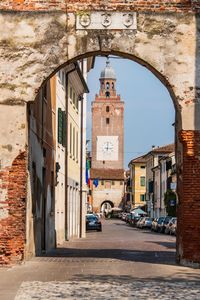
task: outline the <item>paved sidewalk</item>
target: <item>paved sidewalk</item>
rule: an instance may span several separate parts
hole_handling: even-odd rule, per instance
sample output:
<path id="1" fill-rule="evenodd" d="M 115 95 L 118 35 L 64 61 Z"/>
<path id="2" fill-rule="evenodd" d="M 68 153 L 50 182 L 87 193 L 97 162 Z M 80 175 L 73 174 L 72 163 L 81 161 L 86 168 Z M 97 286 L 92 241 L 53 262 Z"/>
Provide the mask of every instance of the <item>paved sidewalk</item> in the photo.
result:
<path id="1" fill-rule="evenodd" d="M 7 269 L 0 269 L 0 299 L 7 300 L 32 300 L 38 299 L 45 300 L 49 299 L 53 300 L 62 299 L 146 299 L 200 299 L 200 270 L 182 267 L 175 265 L 175 237 L 158 234 L 143 230 L 134 229 L 117 220 L 104 221 L 103 232 L 89 232 L 86 239 L 78 240 L 67 242 L 55 251 L 43 257 L 34 258 L 22 265 Z"/>

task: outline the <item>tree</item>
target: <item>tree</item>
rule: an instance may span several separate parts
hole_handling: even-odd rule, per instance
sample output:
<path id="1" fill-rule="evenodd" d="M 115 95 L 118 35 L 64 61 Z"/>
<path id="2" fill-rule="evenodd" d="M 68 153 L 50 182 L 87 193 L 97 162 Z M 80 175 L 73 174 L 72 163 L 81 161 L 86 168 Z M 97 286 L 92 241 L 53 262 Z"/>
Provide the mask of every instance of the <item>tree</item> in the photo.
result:
<path id="1" fill-rule="evenodd" d="M 177 196 L 176 198 L 176 193 L 171 190 L 167 190 L 164 197 L 164 202 L 166 209 L 167 215 L 174 217 L 176 217 L 176 209 L 177 205 L 176 200 Z"/>

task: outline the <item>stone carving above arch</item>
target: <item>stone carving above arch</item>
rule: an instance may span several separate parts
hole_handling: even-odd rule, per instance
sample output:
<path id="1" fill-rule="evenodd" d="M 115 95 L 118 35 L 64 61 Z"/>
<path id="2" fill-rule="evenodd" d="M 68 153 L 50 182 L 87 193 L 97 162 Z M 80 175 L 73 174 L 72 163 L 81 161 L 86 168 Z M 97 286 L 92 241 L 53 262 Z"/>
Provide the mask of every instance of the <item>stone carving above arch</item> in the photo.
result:
<path id="1" fill-rule="evenodd" d="M 107 29 L 116 30 L 136 30 L 137 28 L 137 16 L 135 12 L 121 12 L 117 11 L 113 12 L 95 11 L 91 12 L 80 12 L 76 14 L 76 29 L 79 30 L 103 30 Z"/>
<path id="2" fill-rule="evenodd" d="M 84 13 L 86 14 L 82 14 L 79 19 L 80 25 L 84 27 L 88 27 L 90 25 L 91 21 L 91 17 L 89 13 Z"/>
<path id="3" fill-rule="evenodd" d="M 131 26 L 133 23 L 133 14 L 129 13 L 125 13 L 127 14 L 123 14 L 123 23 L 127 28 Z"/>
<path id="4" fill-rule="evenodd" d="M 104 13 L 100 16 L 102 17 L 101 21 L 102 25 L 106 28 L 111 25 L 112 21 L 112 18 L 110 13 Z"/>

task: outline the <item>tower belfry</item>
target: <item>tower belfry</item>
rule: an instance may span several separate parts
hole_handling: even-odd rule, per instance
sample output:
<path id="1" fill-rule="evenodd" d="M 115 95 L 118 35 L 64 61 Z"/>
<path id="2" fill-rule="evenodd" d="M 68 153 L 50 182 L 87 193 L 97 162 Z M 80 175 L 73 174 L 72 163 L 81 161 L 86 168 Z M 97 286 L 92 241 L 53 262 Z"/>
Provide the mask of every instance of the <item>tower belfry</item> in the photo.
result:
<path id="1" fill-rule="evenodd" d="M 106 66 L 104 70 L 102 70 L 100 77 L 100 90 L 99 94 L 100 96 L 104 96 L 107 98 L 111 98 L 116 96 L 116 76 L 114 71 L 110 64 L 109 57 L 106 62 Z"/>
<path id="2" fill-rule="evenodd" d="M 108 57 L 105 68 L 101 71 L 99 80 L 100 84 L 99 94 L 96 95 L 95 99 L 92 103 L 92 160 L 91 179 L 98 179 L 103 185 L 96 188 L 95 195 L 93 195 L 94 205 L 99 210 L 101 209 L 102 203 L 109 200 L 114 206 L 118 206 L 118 204 L 121 200 L 123 192 L 124 170 L 123 166 L 124 162 L 124 103 L 121 99 L 116 90 L 116 81 L 117 81 L 115 72 Z M 102 190 L 98 191 L 101 188 L 106 188 L 105 196 Z"/>

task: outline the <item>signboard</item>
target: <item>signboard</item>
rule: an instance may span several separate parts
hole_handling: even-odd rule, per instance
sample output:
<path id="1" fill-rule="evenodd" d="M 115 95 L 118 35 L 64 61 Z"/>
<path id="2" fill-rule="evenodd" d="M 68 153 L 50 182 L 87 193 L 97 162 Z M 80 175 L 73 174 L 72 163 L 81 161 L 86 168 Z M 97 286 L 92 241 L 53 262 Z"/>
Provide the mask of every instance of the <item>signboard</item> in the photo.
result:
<path id="1" fill-rule="evenodd" d="M 176 190 L 176 185 L 177 187 L 176 182 L 172 182 L 171 184 L 170 182 L 170 189 L 172 190 Z"/>
<path id="2" fill-rule="evenodd" d="M 171 207 L 176 206 L 176 199 L 171 199 L 170 201 L 169 199 L 169 204 Z"/>

